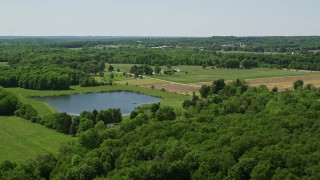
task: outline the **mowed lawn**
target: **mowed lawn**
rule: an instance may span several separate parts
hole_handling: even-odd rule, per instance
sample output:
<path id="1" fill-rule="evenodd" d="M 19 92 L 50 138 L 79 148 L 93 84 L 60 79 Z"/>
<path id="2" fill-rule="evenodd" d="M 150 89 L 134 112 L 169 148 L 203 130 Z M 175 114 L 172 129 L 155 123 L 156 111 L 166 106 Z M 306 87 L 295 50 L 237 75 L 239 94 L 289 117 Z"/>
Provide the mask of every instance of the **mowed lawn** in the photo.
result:
<path id="1" fill-rule="evenodd" d="M 75 140 L 75 138 L 67 135 L 62 134 L 38 124 L 35 124 L 27 120 L 17 117 L 12 116 L 8 117 L 0 116 L 0 163 L 6 160 L 14 161 L 18 162 L 33 158 L 39 155 L 47 153 L 57 153 L 59 148 L 60 144 L 71 140 Z"/>

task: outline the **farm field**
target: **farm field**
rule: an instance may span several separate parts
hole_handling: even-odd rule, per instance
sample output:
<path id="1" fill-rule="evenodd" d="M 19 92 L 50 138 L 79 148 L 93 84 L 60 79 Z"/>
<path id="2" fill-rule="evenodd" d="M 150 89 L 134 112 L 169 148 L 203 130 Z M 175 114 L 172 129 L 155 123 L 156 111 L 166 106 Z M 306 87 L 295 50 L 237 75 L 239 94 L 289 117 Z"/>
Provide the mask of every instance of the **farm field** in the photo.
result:
<path id="1" fill-rule="evenodd" d="M 208 66 L 205 70 L 200 66 L 190 66 L 184 65 L 182 66 L 172 66 L 172 70 L 178 68 L 182 69 L 182 72 L 177 72 L 172 75 L 163 75 L 165 74 L 151 76 L 154 78 L 186 84 L 189 83 L 206 82 L 211 81 L 222 78 L 226 80 L 245 79 L 269 78 L 274 77 L 298 76 L 318 74 L 320 75 L 320 72 L 297 71 L 293 71 L 278 69 L 263 68 L 245 69 L 212 69 Z M 124 70 L 124 72 L 129 72 L 132 65 L 128 64 L 112 64 L 115 68 L 115 69 L 119 67 L 120 71 Z M 167 69 L 167 67 L 163 66 L 162 69 Z"/>
<path id="2" fill-rule="evenodd" d="M 264 68 L 246 69 L 210 69 L 208 68 L 204 70 L 199 66 L 179 66 L 182 70 L 188 72 L 187 74 L 184 72 L 179 72 L 172 75 L 160 75 L 154 76 L 155 78 L 182 83 L 188 83 L 205 82 L 212 81 L 217 79 L 234 80 L 238 78 L 241 79 L 250 79 L 265 78 L 276 77 L 293 76 L 297 76 L 308 75 L 318 73 L 316 72 L 312 73 L 308 72 L 300 72 L 283 70 L 275 69 Z M 178 67 L 178 66 L 171 68 L 174 69 Z"/>
<path id="3" fill-rule="evenodd" d="M 228 81 L 234 80 L 238 78 L 246 80 L 250 85 L 254 86 L 258 86 L 264 84 L 270 89 L 277 86 L 279 90 L 291 89 L 293 82 L 300 79 L 305 81 L 305 84 L 312 84 L 316 86 L 316 87 L 320 87 L 320 72 L 284 70 L 264 68 L 248 69 L 216 69 L 206 68 L 205 70 L 199 66 L 173 66 L 172 69 L 180 68 L 184 72 L 177 72 L 173 75 L 157 75 L 146 77 L 148 78 L 140 79 L 123 78 L 121 73 L 115 78 L 115 82 L 119 84 L 126 84 L 139 86 L 145 88 L 149 88 L 153 85 L 155 89 L 164 89 L 170 92 L 175 92 L 183 94 L 190 94 L 193 92 L 197 92 L 202 85 L 207 84 L 211 84 L 213 80 L 220 79 L 222 78 Z M 116 67 L 114 68 L 125 69 L 128 73 L 133 65 L 127 64 L 123 65 L 117 64 L 112 66 Z M 106 73 L 106 77 L 110 77 L 107 71 Z M 163 66 L 162 69 L 166 69 L 168 68 Z"/>
<path id="4" fill-rule="evenodd" d="M 246 80 L 250 85 L 254 86 L 265 85 L 270 89 L 277 86 L 278 90 L 292 89 L 293 87 L 293 82 L 297 81 L 298 80 L 302 80 L 304 81 L 304 85 L 309 84 L 311 84 L 318 88 L 320 87 L 320 75 L 308 75 L 304 76 L 296 76 L 282 77 L 268 78 L 254 79 L 250 79 Z"/>
<path id="5" fill-rule="evenodd" d="M 41 125 L 32 123 L 30 121 L 17 117 L 12 116 L 8 117 L 0 116 L 0 145 L 1 143 L 0 150 L 0 163 L 5 160 L 9 160 L 19 162 L 29 159 L 35 158 L 38 155 L 46 153 L 57 153 L 59 148 L 60 144 L 75 139 L 73 137 L 56 132 L 55 130 L 49 129 Z"/>

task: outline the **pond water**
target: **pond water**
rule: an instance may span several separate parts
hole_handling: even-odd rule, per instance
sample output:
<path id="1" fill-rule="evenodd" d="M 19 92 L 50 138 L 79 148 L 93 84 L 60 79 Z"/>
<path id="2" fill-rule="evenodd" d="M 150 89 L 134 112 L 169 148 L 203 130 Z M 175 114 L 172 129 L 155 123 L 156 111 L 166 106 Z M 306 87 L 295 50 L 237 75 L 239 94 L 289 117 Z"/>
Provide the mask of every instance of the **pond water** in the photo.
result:
<path id="1" fill-rule="evenodd" d="M 95 109 L 99 111 L 100 110 L 105 110 L 109 108 L 120 108 L 122 115 L 127 115 L 131 113 L 136 107 L 143 104 L 159 102 L 163 99 L 147 95 L 130 92 L 105 92 L 103 93 L 98 93 L 80 94 L 72 95 L 54 96 L 34 98 L 36 100 L 46 102 L 53 107 L 59 112 L 65 112 L 72 115 L 79 115 L 83 111 L 91 111 Z"/>

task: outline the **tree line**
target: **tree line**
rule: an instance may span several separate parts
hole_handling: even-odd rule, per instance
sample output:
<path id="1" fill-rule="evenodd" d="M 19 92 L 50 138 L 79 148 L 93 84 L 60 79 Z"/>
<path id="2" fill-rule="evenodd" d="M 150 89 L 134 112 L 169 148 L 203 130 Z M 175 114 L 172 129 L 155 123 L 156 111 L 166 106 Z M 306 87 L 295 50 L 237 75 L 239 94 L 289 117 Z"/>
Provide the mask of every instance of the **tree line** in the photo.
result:
<path id="1" fill-rule="evenodd" d="M 0 85 L 4 87 L 19 87 L 27 89 L 44 90 L 64 90 L 69 89 L 70 85 L 91 86 L 97 86 L 101 84 L 96 81 L 92 76 L 99 72 L 103 72 L 105 68 L 105 63 L 101 62 L 93 61 L 88 61 L 75 67 L 69 66 L 71 67 L 58 67 L 54 65 L 45 65 L 41 64 L 34 65 L 30 63 L 32 62 L 13 65 L 9 67 L 3 68 L 0 72 Z"/>
<path id="2" fill-rule="evenodd" d="M 191 47 L 177 48 L 156 49 L 147 47 L 141 48 L 133 46 L 129 46 L 120 48 L 111 48 L 105 49 L 99 48 L 75 49 L 42 46 L 38 47 L 36 45 L 18 44 L 14 44 L 11 46 L 4 46 L 0 55 L 0 59 L 7 62 L 11 65 L 20 64 L 18 65 L 35 64 L 40 66 L 49 65 L 57 67 L 67 67 L 81 71 L 87 74 L 95 74 L 105 69 L 104 63 L 116 63 L 139 64 L 145 64 L 153 66 L 158 65 L 186 65 L 213 66 L 221 68 L 253 68 L 258 67 L 281 68 L 312 70 L 320 70 L 319 62 L 320 58 L 319 54 L 315 53 L 300 53 L 296 52 L 284 53 L 260 53 L 224 52 L 204 48 L 204 49 Z"/>
<path id="3" fill-rule="evenodd" d="M 212 50 L 237 51 L 260 52 L 278 52 L 278 53 L 298 51 L 299 52 L 305 52 L 308 50 L 315 50 L 320 49 L 319 44 L 320 40 L 319 36 L 296 36 L 288 37 L 284 36 L 270 37 L 246 37 L 224 36 L 214 36 L 205 38 L 187 37 L 145 37 L 32 37 L 34 38 L 26 37 L 0 37 L 0 47 L 6 48 L 7 44 L 15 44 L 23 46 L 27 45 L 38 48 L 40 47 L 59 48 L 80 48 L 86 49 L 90 48 L 107 47 L 111 45 L 122 47 L 131 47 L 135 48 L 140 47 L 149 48 L 154 47 L 177 48 L 188 48 L 192 47 L 208 49 Z M 153 40 L 150 43 L 150 38 Z"/>

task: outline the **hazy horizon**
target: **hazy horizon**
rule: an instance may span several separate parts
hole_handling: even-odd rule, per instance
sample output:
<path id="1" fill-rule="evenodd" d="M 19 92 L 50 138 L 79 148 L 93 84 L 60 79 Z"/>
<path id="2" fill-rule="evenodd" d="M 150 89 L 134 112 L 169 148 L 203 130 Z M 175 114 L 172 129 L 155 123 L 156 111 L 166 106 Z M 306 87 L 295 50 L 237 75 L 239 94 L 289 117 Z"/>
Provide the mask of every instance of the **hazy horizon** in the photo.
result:
<path id="1" fill-rule="evenodd" d="M 75 37 L 75 38 L 79 37 L 90 38 L 90 37 L 95 38 L 100 38 L 98 37 L 107 38 L 152 38 L 201 38 L 220 37 L 236 37 L 241 38 L 250 37 L 316 37 L 320 36 L 320 35 L 264 35 L 258 36 L 260 35 L 244 36 L 235 36 L 229 35 L 231 36 L 226 35 L 216 36 L 147 36 L 139 35 L 135 36 L 119 35 L 112 36 L 108 35 L 29 35 L 31 36 L 27 35 L 0 35 L 0 37 L 8 37 L 17 38 L 22 37 L 31 38 L 35 37 L 44 38 L 53 38 L 58 37 L 56 38 L 63 37 L 61 38 L 67 37 L 71 37 L 69 38 Z"/>
<path id="2" fill-rule="evenodd" d="M 49 2 L 38 0 L 20 1 L 22 0 L 4 0 L 0 2 L 0 19 L 1 25 L 0 32 L 0 36 L 79 36 L 142 37 L 200 37 L 223 36 L 251 37 L 268 36 L 320 36 L 320 24 L 318 24 L 320 1 L 314 0 L 284 0 L 280 1 L 272 0 L 267 1 L 249 0 L 240 1 L 234 0 L 219 1 L 215 0 L 177 0 L 173 1 L 165 0 L 161 1 L 143 0 L 138 0 L 134 1 L 124 0 L 115 1 L 109 0 L 97 0 L 93 1 L 83 0 L 70 0 L 66 1 L 58 0 Z"/>

